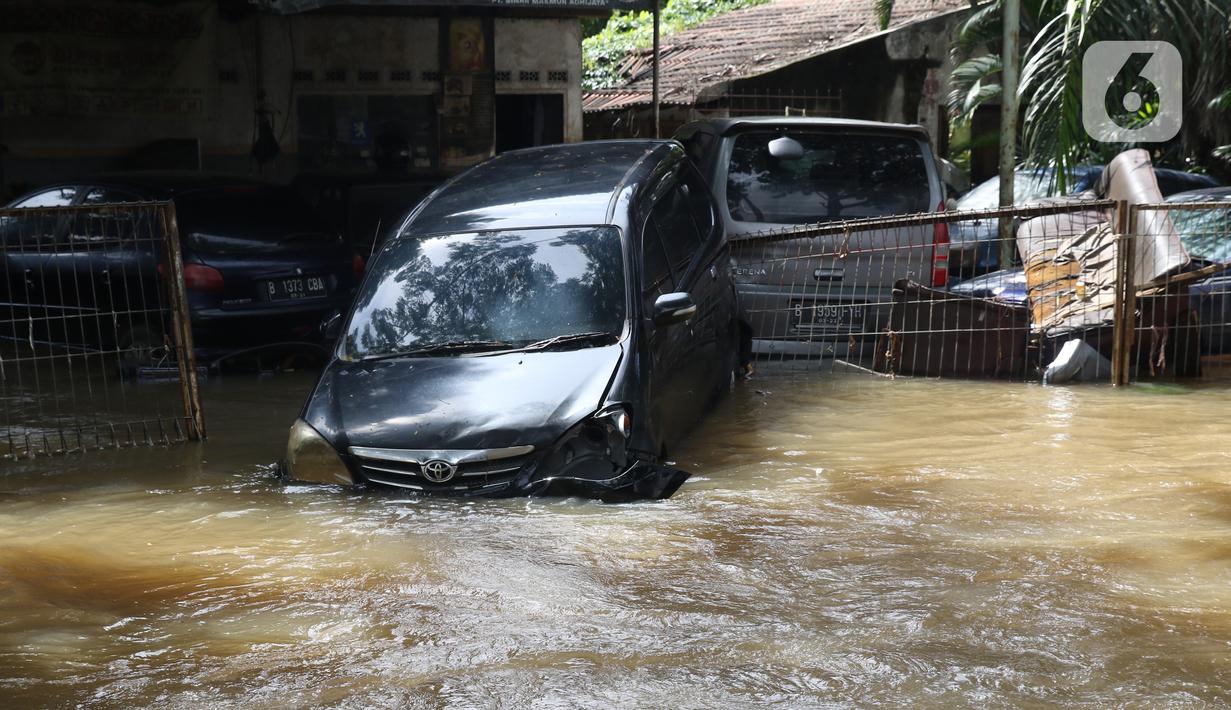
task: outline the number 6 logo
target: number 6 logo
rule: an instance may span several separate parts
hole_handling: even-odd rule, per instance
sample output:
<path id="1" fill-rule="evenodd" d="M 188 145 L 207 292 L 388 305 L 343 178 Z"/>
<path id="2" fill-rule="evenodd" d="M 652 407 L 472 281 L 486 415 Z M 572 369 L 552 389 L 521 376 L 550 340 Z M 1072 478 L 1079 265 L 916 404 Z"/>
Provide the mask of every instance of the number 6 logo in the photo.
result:
<path id="1" fill-rule="evenodd" d="M 1101 41 L 1090 46 L 1082 60 L 1082 119 L 1085 130 L 1093 139 L 1102 142 L 1165 142 L 1175 137 L 1181 128 L 1183 115 L 1182 60 L 1178 50 L 1169 43 L 1161 41 Z"/>

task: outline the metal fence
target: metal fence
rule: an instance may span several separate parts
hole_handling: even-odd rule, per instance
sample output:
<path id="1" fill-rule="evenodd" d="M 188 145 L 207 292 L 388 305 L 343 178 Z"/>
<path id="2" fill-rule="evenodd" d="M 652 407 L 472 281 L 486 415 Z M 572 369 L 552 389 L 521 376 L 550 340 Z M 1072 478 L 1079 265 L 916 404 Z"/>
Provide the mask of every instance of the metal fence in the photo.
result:
<path id="1" fill-rule="evenodd" d="M 1231 305 L 1224 304 L 1228 284 L 1220 274 L 1231 256 L 1228 203 L 1137 205 L 1108 200 L 1069 201 L 1041 205 L 971 212 L 943 212 L 826 222 L 740 237 L 731 241 L 734 269 L 759 366 L 783 364 L 813 369 L 859 368 L 884 374 L 1056 381 L 1091 380 L 1116 382 L 1204 375 L 1231 351 Z M 1202 217 L 1177 225 L 1168 215 L 1176 210 Z M 1193 237 L 1197 228 L 1206 230 L 1203 242 Z"/>
<path id="2" fill-rule="evenodd" d="M 205 435 L 174 206 L 169 203 L 87 204 L 81 205 L 0 210 L 0 253 L 5 264 L 0 289 L 0 458 L 13 459 L 102 449 L 168 444 L 201 439 Z"/>

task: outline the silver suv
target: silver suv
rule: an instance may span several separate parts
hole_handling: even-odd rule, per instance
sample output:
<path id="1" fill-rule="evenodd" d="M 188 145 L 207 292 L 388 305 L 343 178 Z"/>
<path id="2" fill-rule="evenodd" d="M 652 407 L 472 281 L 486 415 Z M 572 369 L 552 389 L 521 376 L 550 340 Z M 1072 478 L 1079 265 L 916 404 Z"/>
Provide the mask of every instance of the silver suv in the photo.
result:
<path id="1" fill-rule="evenodd" d="M 739 241 L 741 237 L 780 230 L 792 225 L 943 211 L 945 195 L 927 133 L 919 126 L 842 119 L 761 117 L 701 120 L 684 125 L 675 135 L 712 187 L 731 241 L 733 273 L 756 353 L 844 354 L 849 343 L 874 341 L 888 326 L 893 282 L 905 278 L 937 287 L 948 285 L 948 236 L 946 224 L 881 227 L 804 239 Z"/>

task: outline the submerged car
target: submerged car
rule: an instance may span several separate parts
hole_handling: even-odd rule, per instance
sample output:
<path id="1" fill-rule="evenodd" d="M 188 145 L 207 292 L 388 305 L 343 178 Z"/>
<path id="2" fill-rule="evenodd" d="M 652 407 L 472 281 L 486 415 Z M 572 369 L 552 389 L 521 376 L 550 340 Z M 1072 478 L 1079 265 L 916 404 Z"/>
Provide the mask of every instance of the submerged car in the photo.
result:
<path id="1" fill-rule="evenodd" d="M 758 117 L 702 120 L 684 125 L 676 134 L 713 189 L 732 244 L 734 273 L 756 353 L 823 355 L 857 340 L 873 340 L 887 327 L 894 281 L 908 277 L 941 288 L 948 280 L 948 237 L 946 224 L 877 228 L 810 238 L 741 242 L 736 239 L 784 229 L 795 225 L 945 210 L 945 195 L 926 130 L 919 126 L 827 118 Z"/>
<path id="2" fill-rule="evenodd" d="M 725 234 L 710 193 L 676 142 L 664 141 L 609 141 L 508 152 L 460 174 L 421 203 L 374 255 L 336 348 L 290 433 L 284 471 L 290 479 L 309 482 L 377 485 L 431 493 L 494 495 L 577 493 L 605 496 L 666 497 L 688 476 L 665 465 L 665 455 L 734 381 L 739 330 Z"/>
<path id="3" fill-rule="evenodd" d="M 363 259 L 330 230 L 321 227 L 314 215 L 288 188 L 246 178 L 187 172 L 114 173 L 46 187 L 13 201 L 8 207 L 31 211 L 12 213 L 0 222 L 0 237 L 5 245 L 6 284 L 26 284 L 25 288 L 0 291 L 0 298 L 19 313 L 62 312 L 74 318 L 45 319 L 52 327 L 62 321 L 70 325 L 34 337 L 77 345 L 119 347 L 126 350 L 157 349 L 166 326 L 152 304 L 166 302 L 159 267 L 162 256 L 148 212 L 90 211 L 90 206 L 171 200 L 176 208 L 189 313 L 197 347 L 206 353 L 315 335 L 324 317 L 348 307 L 363 269 Z M 83 329 L 109 311 L 119 312 L 119 319 Z M 68 217 L 38 208 L 85 207 Z"/>

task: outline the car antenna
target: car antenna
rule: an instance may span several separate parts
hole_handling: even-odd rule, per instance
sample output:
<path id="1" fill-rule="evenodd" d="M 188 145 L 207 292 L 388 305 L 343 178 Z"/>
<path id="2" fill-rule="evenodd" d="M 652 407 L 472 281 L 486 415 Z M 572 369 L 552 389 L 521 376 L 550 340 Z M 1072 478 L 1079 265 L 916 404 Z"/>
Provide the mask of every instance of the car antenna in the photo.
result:
<path id="1" fill-rule="evenodd" d="M 372 254 L 374 254 L 376 245 L 379 238 L 380 230 L 382 219 L 378 219 L 378 221 L 375 228 L 373 241 L 370 247 L 370 251 L 368 259 L 370 260 Z"/>

